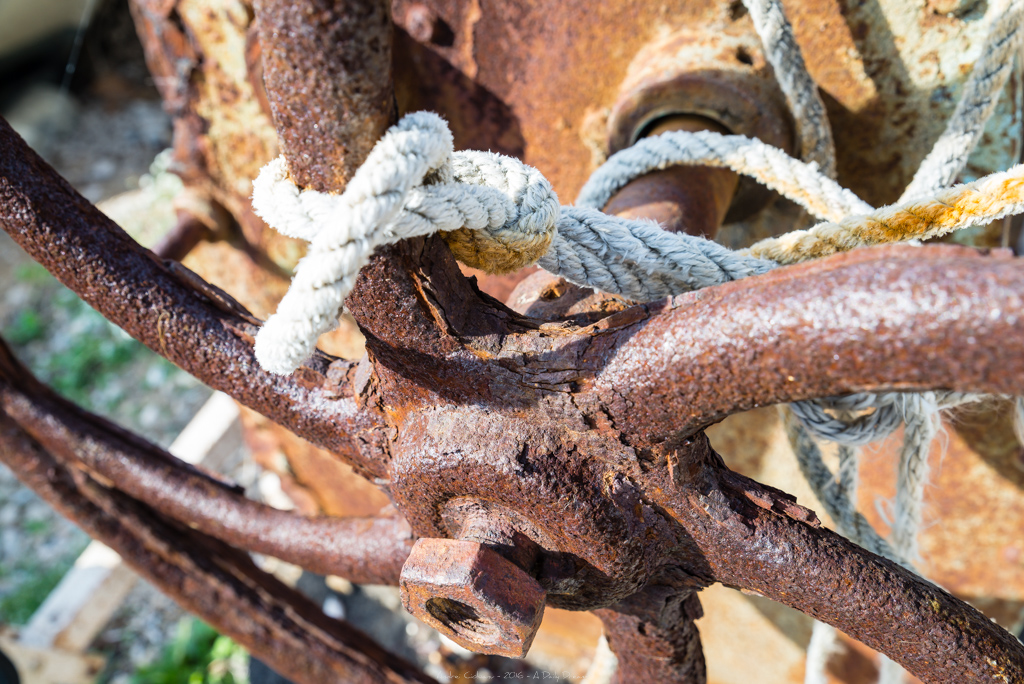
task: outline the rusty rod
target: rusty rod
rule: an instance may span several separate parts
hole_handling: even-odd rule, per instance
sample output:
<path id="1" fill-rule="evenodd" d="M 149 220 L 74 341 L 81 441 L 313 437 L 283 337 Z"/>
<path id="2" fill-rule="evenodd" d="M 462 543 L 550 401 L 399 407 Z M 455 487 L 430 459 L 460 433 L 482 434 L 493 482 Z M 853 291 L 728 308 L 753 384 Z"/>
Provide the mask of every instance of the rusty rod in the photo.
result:
<path id="1" fill-rule="evenodd" d="M 947 244 L 861 249 L 647 305 L 649 316 L 616 332 L 595 338 L 583 358 L 597 376 L 592 389 L 608 406 L 614 421 L 625 432 L 653 444 L 674 435 L 688 435 L 733 413 L 759 406 L 862 391 L 943 389 L 1000 394 L 1024 394 L 1024 274 L 1020 260 Z"/>
<path id="2" fill-rule="evenodd" d="M 668 453 L 666 467 L 649 469 L 642 484 L 654 501 L 676 520 L 699 547 L 716 580 L 730 586 L 754 591 L 834 626 L 893 659 L 927 684 L 974 681 L 1001 681 L 1013 684 L 1024 684 L 1024 644 L 969 605 L 900 566 L 868 552 L 839 535 L 801 519 L 805 510 L 750 480 L 727 470 L 701 434 L 689 442 L 700 449 L 690 454 Z M 694 463 L 712 464 L 695 472 Z"/>
<path id="3" fill-rule="evenodd" d="M 290 377 L 277 376 L 263 371 L 256 362 L 251 345 L 260 323 L 233 300 L 181 267 L 166 265 L 140 246 L 73 189 L 16 134 L 5 121 L 0 121 L 0 225 L 33 257 L 84 300 L 139 341 L 214 388 L 224 392 L 317 445 L 338 454 L 363 474 L 382 475 L 382 467 L 372 452 L 364 453 L 360 445 L 370 440 L 354 441 L 349 434 L 371 435 L 379 426 L 375 417 L 360 408 L 348 383 L 355 365 L 318 352 Z"/>
<path id="4" fill-rule="evenodd" d="M 274 669 L 301 684 L 342 681 L 365 683 L 434 682 L 413 665 L 379 647 L 368 637 L 346 623 L 329 618 L 308 599 L 256 567 L 247 555 L 208 536 L 166 520 L 143 504 L 118 491 L 107 489 L 83 473 L 76 473 L 58 461 L 9 418 L 0 413 L 0 458 L 38 495 L 92 536 L 118 552 L 137 572 L 183 606 L 264 659 Z M 228 600 L 232 609 L 222 609 Z"/>
<path id="5" fill-rule="evenodd" d="M 667 684 L 704 684 L 706 680 L 706 666 L 699 633 L 695 621 L 704 614 L 696 593 L 691 589 L 682 589 L 665 585 L 651 584 L 636 594 L 608 608 L 592 611 L 601 619 L 609 645 L 619 660 L 618 683 L 623 684 L 633 681 L 656 682 Z"/>
<path id="6" fill-rule="evenodd" d="M 606 213 L 630 219 L 645 219 L 657 221 L 668 232 L 685 233 L 714 239 L 725 217 L 736 190 L 739 176 L 731 170 L 697 166 L 675 166 L 645 174 L 633 180 L 613 195 L 602 210 Z M 720 133 L 729 133 L 727 129 L 713 121 L 696 115 L 676 115 L 659 121 L 646 133 L 645 137 L 672 131 L 699 131 L 708 130 Z"/>
<path id="7" fill-rule="evenodd" d="M 413 538 L 402 518 L 359 518 L 309 517 L 272 508 L 257 502 L 191 469 L 188 465 L 157 447 L 62 399 L 37 382 L 14 360 L 5 344 L 0 339 L 0 408 L 51 454 L 90 471 L 128 495 L 168 517 L 236 547 L 279 558 L 316 573 L 338 575 L 358 583 L 397 584 L 401 568 L 412 547 Z"/>
<path id="8" fill-rule="evenodd" d="M 261 0 L 255 6 L 265 62 L 265 82 L 279 138 L 293 178 L 299 185 L 326 192 L 340 192 L 367 154 L 395 118 L 392 93 L 390 4 L 381 0 L 346 0 L 342 2 L 293 3 L 286 0 Z M 459 398 L 479 397 L 492 382 L 488 368 L 455 338 L 427 300 L 439 300 L 440 308 L 456 316 L 470 334 L 502 334 L 503 314 L 497 314 L 466 281 L 438 236 L 378 250 L 360 276 L 346 304 L 363 331 L 376 376 L 391 371 L 405 378 L 416 378 L 425 390 Z M 360 35 L 353 40 L 337 40 L 352 30 L 357 25 Z M 435 291 L 425 292 L 429 279 L 442 285 Z M 352 17 L 362 17 L 363 24 L 352 24 Z M 422 269 L 431 270 L 431 278 L 423 277 Z"/>
<path id="9" fill-rule="evenodd" d="M 392 46 L 391 3 L 384 0 L 310 0 L 302 3 L 291 0 L 256 0 L 255 13 L 261 40 L 265 87 L 277 131 L 292 177 L 299 185 L 321 191 L 340 191 L 396 116 L 392 76 Z"/>

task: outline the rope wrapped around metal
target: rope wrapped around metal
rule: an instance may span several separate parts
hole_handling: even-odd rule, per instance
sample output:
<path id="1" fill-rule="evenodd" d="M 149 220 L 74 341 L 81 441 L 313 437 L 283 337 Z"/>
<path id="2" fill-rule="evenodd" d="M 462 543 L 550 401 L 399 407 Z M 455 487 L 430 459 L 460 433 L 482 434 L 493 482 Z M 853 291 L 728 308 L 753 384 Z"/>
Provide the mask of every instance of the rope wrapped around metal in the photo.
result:
<path id="1" fill-rule="evenodd" d="M 583 206 L 562 206 L 541 172 L 513 158 L 485 152 L 453 152 L 451 133 L 443 120 L 432 112 L 408 114 L 382 138 L 340 196 L 297 188 L 289 178 L 283 158 L 270 162 L 254 182 L 253 207 L 264 220 L 284 234 L 312 242 L 277 312 L 266 321 L 256 338 L 256 357 L 267 371 L 289 374 L 312 352 L 318 335 L 333 329 L 357 274 L 377 247 L 411 237 L 442 233 L 460 261 L 490 272 L 509 272 L 534 263 L 577 284 L 617 294 L 634 301 L 647 301 L 767 272 L 776 266 L 858 246 L 930 236 L 1024 211 L 1024 166 L 949 190 L 935 198 L 875 211 L 808 164 L 750 138 L 709 133 L 670 132 L 612 156 L 591 178 L 581 196 Z M 724 166 L 756 178 L 819 215 L 835 217 L 851 209 L 862 214 L 757 244 L 745 252 L 737 252 L 703 238 L 667 232 L 652 222 L 629 220 L 603 214 L 595 206 L 634 177 L 676 164 Z"/>

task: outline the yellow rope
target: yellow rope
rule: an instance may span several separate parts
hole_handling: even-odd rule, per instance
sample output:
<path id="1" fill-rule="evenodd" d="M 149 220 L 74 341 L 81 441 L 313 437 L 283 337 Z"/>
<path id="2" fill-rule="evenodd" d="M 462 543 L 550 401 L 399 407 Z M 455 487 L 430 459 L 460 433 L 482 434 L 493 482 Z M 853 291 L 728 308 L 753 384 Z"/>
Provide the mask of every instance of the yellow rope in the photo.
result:
<path id="1" fill-rule="evenodd" d="M 796 231 L 758 242 L 741 253 L 783 264 L 789 264 L 826 256 L 864 246 L 938 237 L 960 229 L 988 223 L 1006 216 L 1024 212 L 1024 165 L 1018 165 L 1007 171 L 992 174 L 971 183 L 956 186 L 940 192 L 936 195 L 882 208 L 866 215 L 848 217 L 836 223 L 821 223 L 808 230 Z"/>

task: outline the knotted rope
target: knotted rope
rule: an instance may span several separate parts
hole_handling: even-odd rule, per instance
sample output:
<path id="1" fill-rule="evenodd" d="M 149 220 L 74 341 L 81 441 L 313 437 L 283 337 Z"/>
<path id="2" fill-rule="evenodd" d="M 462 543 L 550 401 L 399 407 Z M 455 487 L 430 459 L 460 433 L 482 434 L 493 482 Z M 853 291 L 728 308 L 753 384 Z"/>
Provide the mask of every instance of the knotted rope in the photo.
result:
<path id="1" fill-rule="evenodd" d="M 927 237 L 986 222 L 1024 209 L 1024 165 L 941 193 L 937 197 L 869 212 L 867 205 L 807 164 L 742 136 L 679 132 L 665 133 L 612 156 L 591 178 L 580 197 L 584 206 L 560 207 L 549 183 L 538 171 L 513 158 L 482 152 L 452 152 L 452 136 L 441 118 L 425 111 L 407 115 L 382 138 L 340 196 L 297 188 L 288 177 L 283 158 L 269 163 L 254 182 L 253 206 L 258 215 L 284 234 L 312 241 L 277 312 L 267 320 L 256 339 L 256 358 L 267 371 L 289 374 L 312 352 L 317 336 L 333 328 L 356 275 L 376 247 L 416 236 L 443 233 L 460 261 L 491 272 L 508 272 L 534 262 L 574 283 L 643 302 L 766 272 L 774 267 L 864 245 Z M 758 243 L 739 253 L 703 238 L 663 231 L 655 223 L 611 217 L 593 208 L 636 175 L 678 164 L 723 166 L 759 179 L 817 215 L 836 216 L 847 209 L 866 213 Z"/>

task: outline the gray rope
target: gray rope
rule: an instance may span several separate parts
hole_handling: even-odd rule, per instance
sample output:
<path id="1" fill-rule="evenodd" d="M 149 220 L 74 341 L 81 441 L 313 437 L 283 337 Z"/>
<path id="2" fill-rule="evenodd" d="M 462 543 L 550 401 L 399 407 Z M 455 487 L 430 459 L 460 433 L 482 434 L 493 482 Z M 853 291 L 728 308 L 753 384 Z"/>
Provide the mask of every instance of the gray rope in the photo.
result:
<path id="1" fill-rule="evenodd" d="M 719 244 L 700 237 L 666 232 L 653 222 L 622 219 L 586 207 L 563 207 L 549 251 L 536 262 L 543 268 L 576 284 L 618 294 L 635 301 L 648 301 L 764 273 L 776 267 L 773 262 L 741 255 Z"/>
<path id="2" fill-rule="evenodd" d="M 901 197 L 900 202 L 931 194 L 950 185 L 966 165 L 968 158 L 977 145 L 994 110 L 1005 85 L 1013 69 L 1013 59 L 1020 48 L 1024 33 L 1021 28 L 1024 11 L 1024 0 L 997 0 L 989 10 L 990 26 L 982 51 L 964 87 L 962 95 L 944 131 L 923 162 Z"/>

